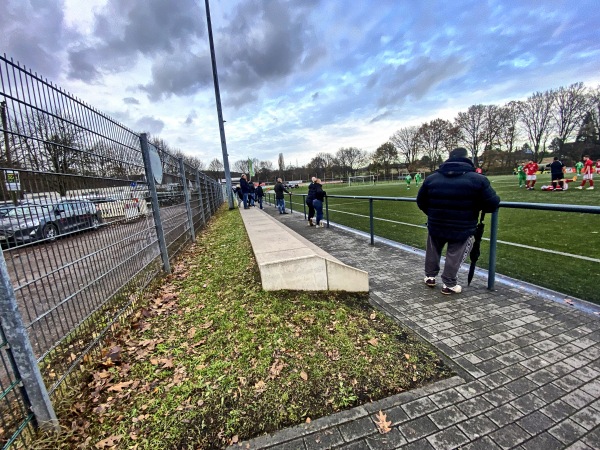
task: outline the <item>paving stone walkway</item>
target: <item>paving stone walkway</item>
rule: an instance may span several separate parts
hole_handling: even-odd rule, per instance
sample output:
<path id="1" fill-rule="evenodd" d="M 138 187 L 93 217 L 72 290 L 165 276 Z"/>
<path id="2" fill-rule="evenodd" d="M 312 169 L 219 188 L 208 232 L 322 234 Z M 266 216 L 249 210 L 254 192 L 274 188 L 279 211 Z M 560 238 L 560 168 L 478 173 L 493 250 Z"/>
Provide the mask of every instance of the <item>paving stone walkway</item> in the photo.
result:
<path id="1" fill-rule="evenodd" d="M 458 275 L 464 289 L 461 295 L 447 297 L 423 284 L 423 258 L 420 253 L 400 250 L 384 244 L 369 245 L 369 239 L 336 227 L 319 229 L 307 226 L 301 214 L 279 215 L 274 207 L 266 206 L 265 211 L 345 263 L 369 272 L 371 302 L 440 350 L 458 375 L 446 380 L 278 432 L 236 445 L 231 448 L 266 449 L 423 449 L 544 449 L 600 449 L 600 316 L 593 313 L 600 308 L 587 304 L 587 313 L 565 303 L 552 301 L 520 289 L 497 283 L 495 292 L 486 289 L 487 280 L 476 277 L 470 287 L 466 287 L 466 272 Z M 382 435 L 377 432 L 375 415 L 381 410 L 393 424 L 392 432 Z"/>

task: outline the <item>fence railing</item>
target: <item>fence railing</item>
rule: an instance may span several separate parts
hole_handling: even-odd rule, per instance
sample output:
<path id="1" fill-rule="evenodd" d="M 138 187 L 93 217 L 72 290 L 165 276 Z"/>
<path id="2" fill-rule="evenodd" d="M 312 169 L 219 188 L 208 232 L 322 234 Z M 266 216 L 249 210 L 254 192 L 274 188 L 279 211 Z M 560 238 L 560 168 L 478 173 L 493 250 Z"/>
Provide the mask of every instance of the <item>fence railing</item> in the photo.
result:
<path id="1" fill-rule="evenodd" d="M 191 242 L 223 202 L 221 185 L 150 141 L 146 135 L 134 132 L 54 85 L 4 57 L 0 57 L 0 105 L 1 109 L 0 164 L 0 241 L 3 251 L 0 257 L 0 390 L 0 444 L 6 448 L 15 442 L 26 448 L 32 432 L 38 427 L 55 428 L 57 424 L 52 402 L 58 398 L 81 361 L 93 358 L 115 324 L 131 311 L 141 291 L 161 272 L 170 272 L 170 262 L 176 253 Z"/>
<path id="2" fill-rule="evenodd" d="M 488 270 L 487 289 L 494 289 L 496 276 L 498 236 L 498 221 L 500 210 L 505 209 L 519 209 L 591 214 L 600 214 L 600 206 L 549 204 L 521 202 L 500 202 L 499 210 L 491 214 L 490 225 Z M 354 200 L 368 202 L 369 208 L 368 214 L 361 216 L 369 221 L 370 244 L 374 246 L 376 234 L 375 220 L 377 219 L 392 223 L 401 224 L 401 222 L 388 219 L 382 219 L 375 216 L 374 211 L 374 202 L 401 202 L 416 203 L 416 198 L 408 197 L 349 196 L 340 195 L 328 195 L 325 199 L 324 218 L 329 228 L 330 222 L 329 199 Z M 298 211 L 302 211 L 306 217 L 307 213 L 306 200 L 307 194 L 301 194 L 289 193 L 286 206 L 293 212 L 294 208 Z M 266 198 L 268 203 L 274 204 L 274 193 L 268 192 Z M 411 224 L 404 223 L 402 224 L 426 229 L 426 225 Z M 358 214 L 345 212 L 337 210 L 336 213 L 358 216 Z M 293 201 L 294 197 L 301 198 L 301 203 Z"/>

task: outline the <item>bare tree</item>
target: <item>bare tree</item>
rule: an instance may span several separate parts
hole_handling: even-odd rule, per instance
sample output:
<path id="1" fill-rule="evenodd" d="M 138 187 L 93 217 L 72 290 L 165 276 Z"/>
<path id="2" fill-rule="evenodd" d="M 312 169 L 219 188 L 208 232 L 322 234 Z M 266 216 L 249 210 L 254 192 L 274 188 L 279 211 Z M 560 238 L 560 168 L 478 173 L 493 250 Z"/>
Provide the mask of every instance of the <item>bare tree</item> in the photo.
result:
<path id="1" fill-rule="evenodd" d="M 336 153 L 336 158 L 342 167 L 345 172 L 345 176 L 352 173 L 362 165 L 366 164 L 368 160 L 368 155 L 366 151 L 360 149 L 355 147 L 351 147 L 345 148 L 341 147 Z"/>
<path id="2" fill-rule="evenodd" d="M 515 102 L 510 102 L 502 107 L 500 113 L 502 117 L 501 126 L 499 137 L 500 146 L 505 150 L 506 157 L 503 159 L 502 164 L 505 168 L 515 164 L 514 163 L 513 156 L 516 149 L 516 143 L 519 138 L 519 117 L 518 104 Z"/>
<path id="3" fill-rule="evenodd" d="M 223 163 L 217 158 L 214 158 L 209 164 L 207 170 L 213 172 L 217 172 L 217 173 L 222 171 L 224 167 Z"/>
<path id="4" fill-rule="evenodd" d="M 247 159 L 242 159 L 244 160 L 238 160 L 233 163 L 233 167 L 234 171 L 241 173 L 248 173 L 248 168 L 249 168 Z"/>
<path id="5" fill-rule="evenodd" d="M 419 128 L 415 126 L 411 126 L 409 127 L 405 127 L 398 130 L 390 137 L 390 141 L 396 148 L 398 152 L 398 156 L 400 156 L 408 166 L 408 170 L 411 171 L 419 156 Z"/>
<path id="6" fill-rule="evenodd" d="M 318 177 L 322 174 L 324 179 L 325 173 L 326 162 L 319 153 L 314 157 L 313 157 L 306 167 L 309 171 L 311 175 L 313 174 Z"/>
<path id="7" fill-rule="evenodd" d="M 555 101 L 555 91 L 550 90 L 545 92 L 536 92 L 525 101 L 518 102 L 520 117 L 526 131 L 533 147 L 534 158 L 537 162 L 541 162 L 540 155 L 540 148 L 545 145 L 551 130 L 552 109 Z"/>
<path id="8" fill-rule="evenodd" d="M 452 124 L 448 121 L 439 118 L 424 124 L 419 129 L 419 140 L 429 160 L 430 169 L 432 172 L 441 161 L 443 152 L 446 148 L 445 144 L 449 131 L 452 127 Z"/>
<path id="9" fill-rule="evenodd" d="M 273 171 L 273 163 L 270 161 L 259 161 L 257 168 L 258 169 L 257 173 L 259 173 L 261 178 L 265 180 L 269 180 Z"/>
<path id="10" fill-rule="evenodd" d="M 334 177 L 334 168 L 338 165 L 338 161 L 333 154 L 325 152 L 321 152 L 316 155 L 323 161 L 324 167 L 324 177 L 327 177 L 328 172 L 333 180 Z"/>
<path id="11" fill-rule="evenodd" d="M 582 82 L 578 82 L 566 87 L 560 87 L 555 94 L 555 101 L 551 112 L 555 123 L 559 147 L 559 151 L 562 152 L 562 146 L 572 135 L 576 127 L 580 126 L 590 108 L 589 99 L 586 95 L 586 91 Z"/>
<path id="12" fill-rule="evenodd" d="M 457 117 L 455 119 L 455 125 L 459 128 L 461 135 L 461 139 L 466 148 L 470 151 L 473 162 L 476 166 L 478 163 L 478 157 L 480 150 L 480 148 L 484 141 L 485 119 L 485 114 L 486 108 L 483 104 L 470 106 L 466 112 L 459 112 Z"/>
<path id="13" fill-rule="evenodd" d="M 386 142 L 377 148 L 373 154 L 372 159 L 374 163 L 383 167 L 384 171 L 384 176 L 387 177 L 390 166 L 397 161 L 398 157 L 398 152 L 396 148 L 392 142 Z"/>

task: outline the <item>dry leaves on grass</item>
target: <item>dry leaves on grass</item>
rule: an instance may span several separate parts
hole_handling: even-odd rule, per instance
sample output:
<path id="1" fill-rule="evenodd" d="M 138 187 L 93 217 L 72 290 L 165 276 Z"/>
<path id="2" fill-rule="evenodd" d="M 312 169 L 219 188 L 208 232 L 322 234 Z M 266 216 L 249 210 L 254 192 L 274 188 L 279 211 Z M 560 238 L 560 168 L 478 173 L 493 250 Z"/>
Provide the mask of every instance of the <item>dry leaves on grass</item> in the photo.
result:
<path id="1" fill-rule="evenodd" d="M 113 435 L 96 443 L 95 446 L 97 449 L 101 449 L 108 448 L 115 446 L 122 439 L 122 435 Z"/>
<path id="2" fill-rule="evenodd" d="M 378 430 L 382 435 L 391 431 L 391 421 L 387 421 L 387 417 L 386 414 L 381 411 L 378 411 L 380 412 L 376 415 L 377 421 L 375 422 L 378 428 Z"/>

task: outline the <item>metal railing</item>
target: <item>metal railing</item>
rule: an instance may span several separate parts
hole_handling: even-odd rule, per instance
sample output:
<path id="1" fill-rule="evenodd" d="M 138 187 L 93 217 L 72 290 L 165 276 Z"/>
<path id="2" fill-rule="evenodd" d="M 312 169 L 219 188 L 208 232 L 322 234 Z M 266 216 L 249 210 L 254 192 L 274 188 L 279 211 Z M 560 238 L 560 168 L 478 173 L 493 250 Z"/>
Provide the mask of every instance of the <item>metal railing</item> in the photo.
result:
<path id="1" fill-rule="evenodd" d="M 491 290 L 495 288 L 497 253 L 498 237 L 498 223 L 499 213 L 501 209 L 521 209 L 551 211 L 573 213 L 596 214 L 600 214 L 600 206 L 548 204 L 521 202 L 500 202 L 499 209 L 490 215 L 490 247 L 488 265 L 488 272 L 487 287 Z M 329 199 L 340 199 L 368 201 L 369 207 L 369 212 L 368 216 L 362 216 L 369 218 L 369 224 L 370 244 L 375 245 L 375 227 L 374 202 L 378 201 L 389 202 L 401 202 L 416 203 L 416 198 L 408 197 L 393 197 L 359 196 L 327 195 L 325 198 L 324 215 L 324 219 L 327 223 L 328 229 L 330 225 Z M 288 201 L 285 205 L 293 212 L 294 205 L 293 197 L 302 197 L 302 210 L 306 219 L 307 214 L 306 207 L 306 200 L 307 194 L 303 194 L 287 193 Z M 266 197 L 268 203 L 274 204 L 274 194 L 269 192 Z M 411 225 L 425 229 L 427 225 Z M 387 219 L 385 220 L 393 223 L 393 220 Z"/>
<path id="2" fill-rule="evenodd" d="M 16 443 L 26 448 L 33 432 L 39 427 L 54 429 L 58 426 L 52 403 L 59 398 L 78 365 L 85 359 L 91 360 L 116 324 L 132 311 L 141 292 L 158 274 L 171 271 L 170 262 L 181 249 L 190 244 L 224 201 L 220 184 L 148 140 L 145 134 L 140 135 L 5 57 L 0 57 L 0 104 L 1 110 L 0 167 L 0 241 L 3 249 L 0 259 L 0 390 L 0 445 L 6 448 Z"/>

